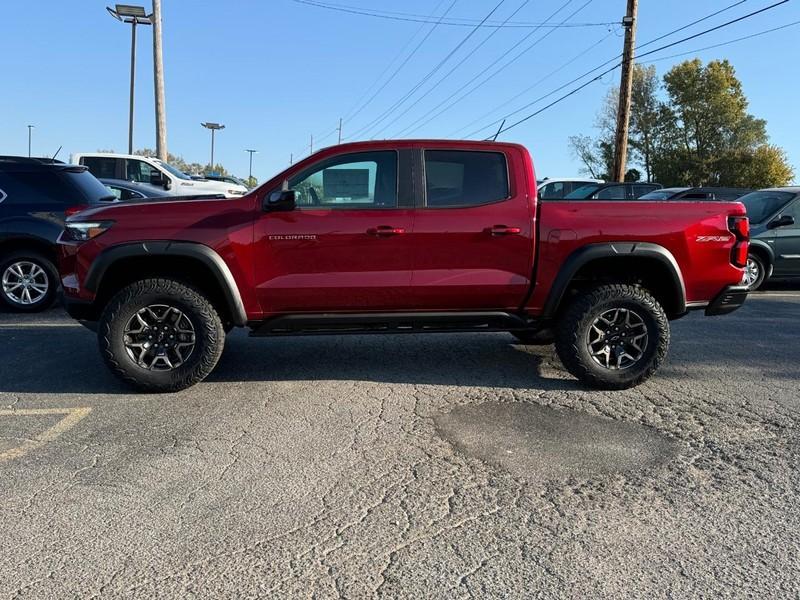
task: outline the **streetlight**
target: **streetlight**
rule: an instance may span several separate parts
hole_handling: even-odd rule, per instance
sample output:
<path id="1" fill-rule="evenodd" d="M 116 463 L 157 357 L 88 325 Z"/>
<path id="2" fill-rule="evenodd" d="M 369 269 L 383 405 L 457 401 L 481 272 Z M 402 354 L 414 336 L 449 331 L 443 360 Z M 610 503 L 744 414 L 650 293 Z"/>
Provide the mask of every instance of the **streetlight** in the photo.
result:
<path id="1" fill-rule="evenodd" d="M 28 126 L 27 124 L 28 130 L 28 157 L 31 157 L 31 146 L 32 130 L 35 126 L 30 124 Z"/>
<path id="2" fill-rule="evenodd" d="M 124 4 L 116 4 L 114 9 L 107 7 L 107 11 L 115 18 L 124 23 L 132 24 L 131 35 L 131 54 L 130 87 L 129 126 L 128 153 L 133 154 L 133 134 L 134 112 L 135 67 L 136 31 L 136 25 L 151 25 L 151 15 L 147 15 L 144 7 Z"/>
<path id="3" fill-rule="evenodd" d="M 211 130 L 211 160 L 210 167 L 213 172 L 214 166 L 214 147 L 215 131 L 224 129 L 225 125 L 210 122 L 202 123 L 200 124 L 204 127 Z"/>
<path id="4" fill-rule="evenodd" d="M 258 152 L 257 150 L 249 149 L 244 150 L 249 153 L 249 170 L 248 185 L 252 180 L 252 166 L 253 154 Z"/>

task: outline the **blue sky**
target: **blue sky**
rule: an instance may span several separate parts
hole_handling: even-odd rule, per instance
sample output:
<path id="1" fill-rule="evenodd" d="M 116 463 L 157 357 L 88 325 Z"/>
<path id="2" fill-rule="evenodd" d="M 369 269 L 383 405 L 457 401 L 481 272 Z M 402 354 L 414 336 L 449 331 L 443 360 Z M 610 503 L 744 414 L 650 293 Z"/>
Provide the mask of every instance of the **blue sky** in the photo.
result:
<path id="1" fill-rule="evenodd" d="M 247 176 L 247 148 L 256 148 L 253 173 L 261 181 L 308 153 L 310 134 L 315 134 L 315 147 L 335 143 L 338 118 L 345 117 L 343 133 L 346 140 L 387 111 L 389 116 L 358 137 L 461 137 L 538 98 L 621 52 L 622 36 L 619 26 L 558 28 L 515 61 L 509 59 L 551 30 L 540 29 L 511 51 L 532 29 L 506 28 L 486 39 L 495 29 L 481 29 L 468 38 L 454 55 L 403 103 L 389 111 L 471 32 L 471 28 L 439 25 L 386 86 L 358 111 L 433 26 L 332 11 L 289 0 L 163 0 L 164 42 L 169 150 L 191 162 L 209 161 L 210 135 L 199 123 L 214 120 L 227 126 L 217 137 L 216 159 L 237 175 Z M 111 148 L 123 153 L 127 148 L 127 131 L 130 30 L 106 14 L 104 1 L 7 2 L 0 52 L 3 91 L 0 95 L 0 154 L 27 153 L 27 124 L 34 124 L 33 154 L 51 154 L 62 144 L 61 159 L 73 152 Z M 655 63 L 661 76 L 673 64 L 696 55 L 705 61 L 726 57 L 734 65 L 755 116 L 766 119 L 771 140 L 785 149 L 800 181 L 800 143 L 798 114 L 800 47 L 800 25 L 749 40 Z M 580 166 L 570 153 L 566 138 L 577 133 L 593 134 L 594 117 L 608 88 L 619 83 L 617 70 L 549 110 L 504 134 L 501 139 L 523 143 L 531 149 L 539 177 L 577 175 Z M 641 0 L 637 40 L 642 43 L 730 4 L 735 0 L 669 1 Z M 154 147 L 152 44 L 150 28 L 139 28 L 134 147 Z M 800 2 L 793 0 L 774 10 L 654 55 L 650 59 L 704 47 L 800 20 Z M 518 10 L 510 22 L 543 22 L 567 0 L 505 0 L 491 18 L 501 22 Z M 405 1 L 323 0 L 335 4 L 424 15 L 442 14 L 454 0 Z M 593 0 L 568 21 L 579 23 L 618 23 L 625 11 L 625 0 Z M 422 117 L 472 79 L 477 83 L 508 61 L 510 66 L 426 124 Z M 767 0 L 747 0 L 731 10 L 649 48 L 666 43 L 773 3 Z M 456 0 L 447 17 L 481 20 L 500 0 Z M 558 23 L 588 1 L 573 0 L 550 21 Z M 543 101 L 518 114 L 523 116 L 548 103 Z M 550 73 L 574 58 L 573 62 L 554 74 Z M 490 128 L 473 137 L 486 137 Z"/>

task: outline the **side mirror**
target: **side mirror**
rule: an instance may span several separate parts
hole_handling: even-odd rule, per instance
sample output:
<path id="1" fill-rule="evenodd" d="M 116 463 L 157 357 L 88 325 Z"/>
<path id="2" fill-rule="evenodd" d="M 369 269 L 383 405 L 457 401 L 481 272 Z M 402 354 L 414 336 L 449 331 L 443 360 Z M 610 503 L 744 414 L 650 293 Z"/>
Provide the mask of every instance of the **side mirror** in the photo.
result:
<path id="1" fill-rule="evenodd" d="M 294 210 L 296 207 L 296 190 L 283 190 L 273 192 L 264 197 L 263 210 L 266 212 L 285 212 Z"/>
<path id="2" fill-rule="evenodd" d="M 164 189 L 170 189 L 171 185 L 170 179 L 166 177 L 161 173 L 157 172 L 152 172 L 150 178 L 150 183 L 151 185 L 164 187 Z"/>
<path id="3" fill-rule="evenodd" d="M 773 229 L 786 226 L 795 224 L 795 218 L 791 215 L 783 215 L 770 222 L 767 226 L 768 229 Z"/>

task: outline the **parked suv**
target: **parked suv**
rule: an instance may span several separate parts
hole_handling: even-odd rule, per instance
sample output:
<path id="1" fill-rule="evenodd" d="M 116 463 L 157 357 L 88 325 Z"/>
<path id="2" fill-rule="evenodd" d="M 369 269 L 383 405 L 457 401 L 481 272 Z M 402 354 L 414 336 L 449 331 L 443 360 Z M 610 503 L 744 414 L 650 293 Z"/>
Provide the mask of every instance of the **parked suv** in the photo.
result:
<path id="1" fill-rule="evenodd" d="M 255 336 L 322 333 L 394 333 L 458 331 L 510 331 L 523 343 L 554 343 L 566 370 L 590 385 L 612 389 L 630 388 L 651 376 L 665 358 L 669 343 L 669 321 L 699 308 L 712 316 L 738 309 L 748 293 L 741 285 L 748 248 L 748 222 L 742 204 L 717 202 L 641 203 L 557 200 L 538 202 L 532 160 L 524 146 L 493 142 L 402 140 L 341 144 L 319 152 L 295 164 L 241 199 L 180 202 L 119 203 L 68 218 L 61 240 L 61 274 L 69 314 L 97 329 L 101 354 L 112 372 L 138 388 L 154 391 L 178 390 L 199 382 L 211 372 L 220 357 L 228 327 L 247 326 Z"/>
<path id="2" fill-rule="evenodd" d="M 223 194 L 227 197 L 243 196 L 249 190 L 244 186 L 239 184 L 202 179 L 195 179 L 166 162 L 154 157 L 106 153 L 77 153 L 72 155 L 73 163 L 87 166 L 93 175 L 99 179 L 118 179 L 154 185 L 163 188 L 169 195 L 180 196 L 203 194 Z"/>
<path id="3" fill-rule="evenodd" d="M 800 278 L 800 187 L 782 187 L 762 190 L 743 196 L 739 199 L 746 207 L 752 226 L 752 240 L 743 282 L 752 290 L 756 290 L 771 278 L 778 279 Z"/>
<path id="4" fill-rule="evenodd" d="M 0 158 L 0 290 L 0 302 L 12 310 L 30 312 L 42 310 L 50 306 L 56 295 L 58 284 L 55 243 L 61 231 L 65 217 L 69 213 L 98 203 L 114 201 L 114 197 L 85 167 L 35 159 L 5 156 Z"/>
<path id="5" fill-rule="evenodd" d="M 635 200 L 648 193 L 663 187 L 659 184 L 651 183 L 633 183 L 627 182 L 623 183 L 615 182 L 617 183 L 589 184 L 581 187 L 566 195 L 564 199 L 575 200 Z"/>

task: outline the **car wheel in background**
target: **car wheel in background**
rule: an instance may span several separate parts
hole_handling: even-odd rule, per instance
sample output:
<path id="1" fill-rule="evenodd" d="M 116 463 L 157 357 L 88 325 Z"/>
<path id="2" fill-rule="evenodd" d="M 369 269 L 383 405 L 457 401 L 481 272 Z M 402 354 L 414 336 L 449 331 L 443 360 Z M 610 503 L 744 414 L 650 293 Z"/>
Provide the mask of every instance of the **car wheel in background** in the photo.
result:
<path id="1" fill-rule="evenodd" d="M 586 384 L 603 389 L 625 389 L 635 386 L 649 378 L 658 368 L 666 356 L 669 345 L 670 331 L 667 316 L 659 303 L 649 292 L 638 286 L 617 284 L 600 286 L 578 297 L 568 308 L 558 323 L 556 341 L 557 354 L 568 371 Z"/>
<path id="2" fill-rule="evenodd" d="M 224 327 L 217 312 L 208 300 L 196 290 L 176 281 L 167 279 L 149 279 L 136 282 L 124 288 L 113 297 L 103 311 L 98 328 L 98 340 L 102 356 L 113 373 L 134 387 L 148 392 L 172 392 L 182 390 L 203 380 L 215 367 L 223 351 L 225 338 Z"/>
<path id="3" fill-rule="evenodd" d="M 760 288 L 763 284 L 766 278 L 767 272 L 767 266 L 761 257 L 751 252 L 748 256 L 745 268 L 745 272 L 742 280 L 742 284 L 747 286 L 748 290 L 754 291 Z"/>
<path id="4" fill-rule="evenodd" d="M 0 301 L 11 310 L 19 312 L 36 312 L 44 310 L 51 306 L 56 296 L 58 285 L 58 276 L 56 268 L 51 261 L 41 254 L 31 251 L 16 251 L 0 258 Z"/>

